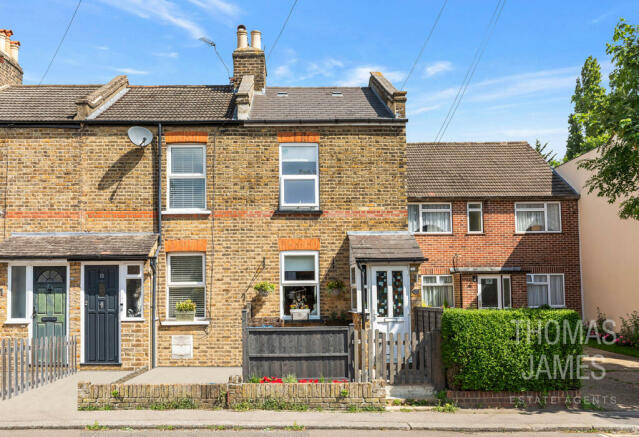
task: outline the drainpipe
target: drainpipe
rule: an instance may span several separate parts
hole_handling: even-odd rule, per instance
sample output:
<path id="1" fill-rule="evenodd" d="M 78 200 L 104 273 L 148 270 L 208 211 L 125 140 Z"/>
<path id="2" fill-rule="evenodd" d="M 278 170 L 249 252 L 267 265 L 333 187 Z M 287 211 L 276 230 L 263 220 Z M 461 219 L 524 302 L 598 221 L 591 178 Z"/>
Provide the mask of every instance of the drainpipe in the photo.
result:
<path id="1" fill-rule="evenodd" d="M 162 174 L 161 170 L 162 160 L 162 124 L 158 122 L 157 141 L 158 146 L 157 163 L 158 189 L 157 198 L 158 245 L 154 256 L 151 260 L 151 267 L 153 271 L 152 299 L 151 306 L 151 368 L 156 367 L 156 326 L 157 276 L 157 272 L 159 253 L 161 249 L 162 241 L 162 187 L 161 178 Z"/>

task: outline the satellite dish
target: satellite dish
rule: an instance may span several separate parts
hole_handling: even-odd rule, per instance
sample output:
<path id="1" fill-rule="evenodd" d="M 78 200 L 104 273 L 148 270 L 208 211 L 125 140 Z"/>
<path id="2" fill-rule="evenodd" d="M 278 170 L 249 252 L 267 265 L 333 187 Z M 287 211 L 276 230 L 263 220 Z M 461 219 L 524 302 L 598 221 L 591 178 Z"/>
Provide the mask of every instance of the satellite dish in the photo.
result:
<path id="1" fill-rule="evenodd" d="M 149 129 L 139 126 L 132 126 L 128 131 L 128 136 L 131 142 L 136 145 L 140 147 L 144 147 L 148 145 L 152 142 L 153 138 L 153 134 Z"/>

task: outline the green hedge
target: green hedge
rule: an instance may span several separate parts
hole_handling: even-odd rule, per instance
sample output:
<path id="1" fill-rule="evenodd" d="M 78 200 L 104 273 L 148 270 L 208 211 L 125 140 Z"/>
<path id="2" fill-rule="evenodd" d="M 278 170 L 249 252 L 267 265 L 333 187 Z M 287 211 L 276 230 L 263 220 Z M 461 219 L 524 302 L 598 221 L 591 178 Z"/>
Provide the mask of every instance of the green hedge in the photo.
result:
<path id="1" fill-rule="evenodd" d="M 576 367 L 581 365 L 580 357 L 583 353 L 583 334 L 573 341 L 577 326 L 581 326 L 580 316 L 573 310 L 516 309 L 510 310 L 482 310 L 446 309 L 442 316 L 442 352 L 449 388 L 467 390 L 510 391 L 539 391 L 573 389 L 581 387 Z M 530 360 L 532 355 L 535 377 L 526 380 L 525 375 L 530 375 Z M 566 372 L 562 379 L 561 370 L 566 368 L 572 361 L 572 372 Z M 546 341 L 546 336 L 553 342 L 558 333 L 560 340 L 553 345 Z M 551 374 L 545 373 L 544 354 Z M 521 320 L 518 341 L 516 320 Z M 556 354 L 561 367 L 554 364 Z M 570 330 L 565 329 L 564 320 L 570 325 Z M 549 329 L 538 330 L 539 324 Z M 526 328 L 529 320 L 531 329 Z"/>

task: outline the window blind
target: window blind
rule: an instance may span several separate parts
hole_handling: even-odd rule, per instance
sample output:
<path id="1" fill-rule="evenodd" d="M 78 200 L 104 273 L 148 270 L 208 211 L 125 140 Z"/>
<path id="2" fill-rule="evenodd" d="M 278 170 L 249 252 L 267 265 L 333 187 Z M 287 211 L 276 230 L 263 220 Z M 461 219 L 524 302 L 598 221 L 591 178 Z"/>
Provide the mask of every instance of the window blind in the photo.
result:
<path id="1" fill-rule="evenodd" d="M 205 178 L 187 179 L 176 179 L 172 178 L 170 181 L 169 192 L 170 203 L 169 207 L 172 209 L 197 208 L 201 209 L 205 208 Z"/>
<path id="2" fill-rule="evenodd" d="M 171 270 L 170 277 L 172 283 L 184 283 L 203 282 L 202 256 L 198 255 L 191 256 L 171 256 L 170 263 Z"/>
<path id="3" fill-rule="evenodd" d="M 169 290 L 169 317 L 171 318 L 175 317 L 175 309 L 177 303 L 190 299 L 196 304 L 196 308 L 195 313 L 196 317 L 205 317 L 205 295 L 203 287 L 191 287 L 187 288 L 179 287 L 171 287 Z"/>

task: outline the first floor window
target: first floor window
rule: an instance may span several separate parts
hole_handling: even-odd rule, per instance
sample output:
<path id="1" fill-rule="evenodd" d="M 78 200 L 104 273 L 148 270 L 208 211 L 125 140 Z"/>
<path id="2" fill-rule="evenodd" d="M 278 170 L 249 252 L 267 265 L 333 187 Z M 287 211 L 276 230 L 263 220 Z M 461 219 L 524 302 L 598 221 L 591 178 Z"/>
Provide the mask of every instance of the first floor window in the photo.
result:
<path id="1" fill-rule="evenodd" d="M 169 153 L 168 178 L 169 182 L 168 193 L 169 198 L 168 202 L 170 210 L 203 210 L 206 208 L 205 193 L 206 178 L 205 177 L 205 150 L 204 146 L 194 145 L 190 146 L 173 146 L 169 147 Z"/>
<path id="2" fill-rule="evenodd" d="M 27 302 L 26 295 L 26 266 L 11 266 L 10 299 L 11 300 L 10 307 L 10 312 L 9 319 L 26 319 L 26 306 Z"/>
<path id="3" fill-rule="evenodd" d="M 205 258 L 203 254 L 170 254 L 169 259 L 168 286 L 168 314 L 170 318 L 174 318 L 177 303 L 190 299 L 196 304 L 196 317 L 205 318 Z"/>
<path id="4" fill-rule="evenodd" d="M 318 295 L 319 285 L 318 280 L 319 276 L 318 271 L 318 256 L 317 252 L 283 252 L 281 256 L 281 285 L 283 312 L 283 316 L 290 316 L 290 309 L 308 309 L 311 316 L 319 316 L 319 302 Z"/>
<path id="5" fill-rule="evenodd" d="M 547 305 L 554 307 L 565 307 L 565 302 L 564 279 L 564 274 L 527 274 L 528 307 L 537 307 Z"/>
<path id="6" fill-rule="evenodd" d="M 425 204 L 414 204 L 408 205 L 408 223 L 410 232 L 429 233 L 452 233 L 452 209 L 450 203 L 427 203 Z"/>
<path id="7" fill-rule="evenodd" d="M 482 233 L 483 231 L 482 202 L 468 202 L 467 205 L 467 209 L 468 233 Z"/>
<path id="8" fill-rule="evenodd" d="M 422 278 L 422 302 L 428 306 L 435 307 L 454 306 L 453 289 L 453 281 L 451 275 L 424 275 Z"/>
<path id="9" fill-rule="evenodd" d="M 126 297 L 125 318 L 142 318 L 143 316 L 142 284 L 143 280 L 142 269 L 141 265 L 126 265 L 125 278 L 125 289 Z"/>
<path id="10" fill-rule="evenodd" d="M 516 232 L 520 233 L 533 232 L 561 232 L 561 219 L 560 206 L 559 202 L 537 202 L 535 203 L 515 203 Z"/>
<path id="11" fill-rule="evenodd" d="M 280 206 L 283 208 L 296 208 L 300 207 L 314 209 L 319 207 L 318 150 L 318 145 L 302 143 L 298 144 L 292 143 L 290 144 L 284 144 L 280 146 Z"/>

